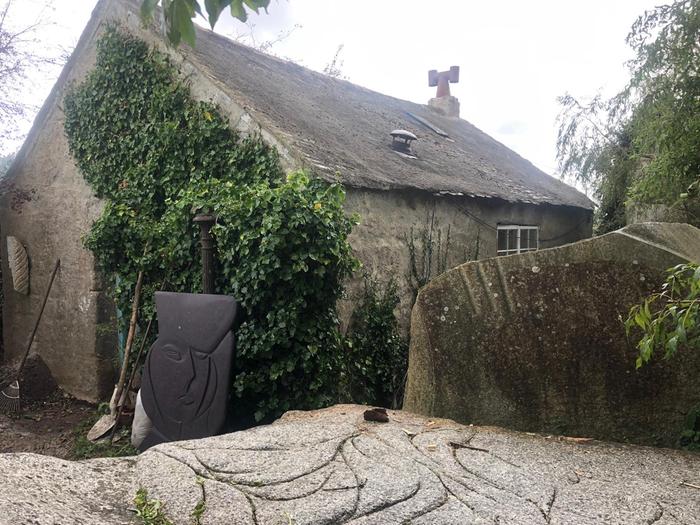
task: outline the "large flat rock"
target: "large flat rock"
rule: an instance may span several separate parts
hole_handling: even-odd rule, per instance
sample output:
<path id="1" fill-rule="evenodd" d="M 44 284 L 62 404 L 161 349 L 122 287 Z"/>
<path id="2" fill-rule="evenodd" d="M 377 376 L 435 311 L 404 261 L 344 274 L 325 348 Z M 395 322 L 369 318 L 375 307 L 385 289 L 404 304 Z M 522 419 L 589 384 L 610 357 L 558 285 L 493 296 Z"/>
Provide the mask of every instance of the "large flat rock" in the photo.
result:
<path id="1" fill-rule="evenodd" d="M 29 454 L 0 455 L 0 524 L 117 524 L 136 523 L 131 500 L 140 486 L 162 503 L 165 512 L 175 525 L 197 523 L 191 513 L 201 501 L 205 507 L 199 525 L 232 524 L 463 524 L 700 524 L 700 491 L 691 485 L 700 485 L 700 455 L 671 450 L 548 437 L 484 427 L 467 427 L 448 420 L 430 419 L 399 411 L 389 411 L 390 423 L 365 422 L 362 415 L 366 407 L 342 405 L 314 412 L 291 412 L 272 425 L 212 438 L 160 445 L 135 458 L 70 462 Z"/>
<path id="2" fill-rule="evenodd" d="M 700 230 L 686 224 L 649 223 L 633 225 L 606 235 L 552 249 L 467 263 L 438 276 L 419 292 L 412 314 L 408 381 L 404 409 L 430 416 L 448 417 L 464 423 L 495 425 L 527 431 L 552 432 L 647 444 L 676 446 L 687 413 L 700 404 L 700 391 L 697 380 L 700 373 L 700 352 L 681 351 L 671 360 L 657 359 L 639 370 L 635 369 L 636 351 L 632 342 L 627 340 L 622 322 L 631 306 L 663 283 L 665 269 L 680 263 L 700 260 Z"/>
<path id="3" fill-rule="evenodd" d="M 82 462 L 72 462 L 48 456 L 26 453 L 0 454 L 0 522 L 4 525 L 121 525 L 137 523 L 129 510 L 136 488 L 134 484 L 134 459 L 100 459 Z"/>

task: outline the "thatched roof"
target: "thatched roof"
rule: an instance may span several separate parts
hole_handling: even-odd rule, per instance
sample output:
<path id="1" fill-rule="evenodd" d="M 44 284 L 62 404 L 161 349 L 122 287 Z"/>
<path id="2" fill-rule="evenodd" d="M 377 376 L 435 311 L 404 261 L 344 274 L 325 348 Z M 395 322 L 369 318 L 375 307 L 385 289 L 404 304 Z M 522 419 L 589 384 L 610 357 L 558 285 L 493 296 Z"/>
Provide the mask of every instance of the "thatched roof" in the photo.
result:
<path id="1" fill-rule="evenodd" d="M 320 177 L 336 181 L 338 175 L 346 186 L 382 190 L 411 189 L 431 192 L 500 199 L 512 202 L 574 206 L 591 209 L 594 204 L 582 193 L 538 169 L 528 161 L 464 120 L 444 117 L 428 107 L 381 94 L 343 80 L 334 79 L 303 67 L 262 53 L 204 29 L 197 28 L 195 50 L 183 45 L 179 51 L 194 67 L 213 79 L 228 97 L 244 108 L 263 129 L 287 147 L 297 162 L 311 169 Z M 128 12 L 136 18 L 141 0 L 100 0 L 74 54 L 39 114 L 15 165 L 26 155 L 51 106 L 56 103 L 76 56 L 83 52 L 104 19 L 121 18 Z M 417 159 L 404 158 L 392 150 L 390 132 L 395 129 L 406 129 L 419 137 L 412 147 Z M 419 120 L 424 120 L 448 134 L 449 138 L 438 134 Z"/>
<path id="2" fill-rule="evenodd" d="M 263 127 L 299 153 L 321 177 L 333 177 L 337 170 L 346 185 L 380 190 L 411 189 L 503 199 L 507 201 L 592 208 L 592 202 L 582 193 L 536 168 L 533 164 L 463 119 L 446 118 L 429 107 L 381 94 L 343 80 L 334 79 L 293 63 L 269 56 L 204 29 L 198 29 L 195 50 L 186 49 L 182 52 L 224 85 L 230 97 L 245 108 Z M 406 129 L 419 137 L 412 147 L 418 158 L 410 160 L 392 151 L 390 132 L 395 129 Z M 449 139 L 439 135 L 418 121 L 411 114 L 424 119 L 448 134 Z"/>

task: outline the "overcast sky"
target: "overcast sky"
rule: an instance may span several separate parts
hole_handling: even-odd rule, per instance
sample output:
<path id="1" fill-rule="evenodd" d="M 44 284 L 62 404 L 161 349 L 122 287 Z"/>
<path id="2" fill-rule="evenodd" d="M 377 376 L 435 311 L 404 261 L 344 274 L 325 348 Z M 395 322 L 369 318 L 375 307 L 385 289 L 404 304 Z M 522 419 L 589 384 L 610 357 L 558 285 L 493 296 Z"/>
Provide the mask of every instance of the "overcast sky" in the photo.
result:
<path id="1" fill-rule="evenodd" d="M 476 1 L 466 0 L 272 0 L 268 15 L 251 16 L 252 33 L 257 41 L 273 40 L 279 33 L 301 25 L 273 48 L 273 53 L 321 71 L 332 59 L 339 45 L 343 45 L 342 72 L 352 82 L 386 94 L 424 104 L 436 90 L 427 86 L 427 70 L 432 69 L 444 70 L 455 64 L 461 67 L 460 82 L 451 86 L 452 93 L 461 102 L 461 116 L 551 174 L 557 174 L 555 155 L 556 119 L 559 109 L 555 98 L 567 92 L 582 98 L 592 97 L 599 91 L 612 96 L 628 79 L 624 61 L 632 57 L 624 39 L 637 16 L 659 3 L 649 0 L 529 0 Z M 63 45 L 69 47 L 75 44 L 95 4 L 95 0 L 52 0 L 51 23 L 39 36 L 47 46 Z M 39 105 L 48 93 L 58 72 L 37 77 L 26 95 Z M 225 15 L 215 29 L 224 35 L 246 35 L 251 28 Z M 20 24 L 35 15 L 30 6 L 42 4 L 42 0 L 14 0 L 23 5 L 22 12 L 16 9 L 9 14 Z"/>

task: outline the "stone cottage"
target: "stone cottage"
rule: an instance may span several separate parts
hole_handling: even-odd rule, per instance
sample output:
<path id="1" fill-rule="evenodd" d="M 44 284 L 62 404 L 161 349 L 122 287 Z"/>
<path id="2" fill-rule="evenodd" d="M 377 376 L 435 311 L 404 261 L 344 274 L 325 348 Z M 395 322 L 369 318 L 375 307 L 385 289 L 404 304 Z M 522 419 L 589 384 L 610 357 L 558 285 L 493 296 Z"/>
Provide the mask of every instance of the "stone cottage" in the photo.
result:
<path id="1" fill-rule="evenodd" d="M 347 191 L 346 211 L 361 215 L 350 241 L 366 268 L 385 281 L 390 275 L 398 278 L 402 301 L 397 314 L 406 328 L 414 293 L 408 277 L 411 262 L 409 240 L 415 238 L 414 259 L 424 259 L 423 232 L 434 241 L 441 239 L 440 253 L 432 254 L 446 269 L 467 260 L 555 246 L 591 236 L 592 204 L 583 194 L 550 176 L 458 116 L 458 103 L 446 93 L 444 81 L 429 106 L 393 98 L 261 53 L 206 30 L 197 30 L 197 48 L 168 49 L 157 32 L 141 25 L 137 0 L 101 0 L 8 174 L 22 199 L 5 196 L 0 212 L 3 273 L 8 276 L 6 237 L 15 236 L 26 248 L 31 267 L 28 296 L 14 291 L 10 279 L 4 279 L 5 306 L 3 316 L 6 359 L 14 359 L 23 348 L 55 258 L 61 257 L 61 269 L 54 286 L 35 345 L 60 385 L 77 398 L 95 401 L 111 390 L 116 342 L 101 327 L 111 319 L 112 306 L 95 271 L 92 255 L 83 248 L 81 239 L 103 207 L 92 194 L 70 156 L 63 128 L 62 100 L 68 83 L 81 80 L 95 63 L 95 43 L 107 21 L 116 20 L 133 33 L 172 57 L 189 81 L 194 98 L 216 102 L 235 128 L 245 131 L 258 130 L 267 141 L 277 147 L 286 169 L 304 167 L 320 178 L 342 181 Z M 349 299 L 340 308 L 345 323 L 351 315 L 353 295 L 359 292 L 359 281 L 349 285 Z"/>

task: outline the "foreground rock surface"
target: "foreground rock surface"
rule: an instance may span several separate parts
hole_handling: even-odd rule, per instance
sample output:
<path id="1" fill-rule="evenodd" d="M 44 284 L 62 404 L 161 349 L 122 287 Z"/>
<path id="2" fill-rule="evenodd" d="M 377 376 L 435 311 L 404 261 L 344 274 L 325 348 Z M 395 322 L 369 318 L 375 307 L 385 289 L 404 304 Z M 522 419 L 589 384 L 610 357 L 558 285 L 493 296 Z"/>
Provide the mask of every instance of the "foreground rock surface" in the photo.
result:
<path id="1" fill-rule="evenodd" d="M 636 349 L 626 336 L 622 321 L 630 307 L 652 291 L 657 290 L 664 279 L 666 269 L 679 263 L 700 262 L 700 230 L 687 224 L 647 223 L 633 225 L 609 234 L 556 248 L 465 263 L 435 278 L 419 292 L 412 314 L 409 368 L 404 407 L 413 412 L 482 425 L 496 425 L 520 430 L 575 435 L 653 445 L 676 446 L 685 424 L 686 415 L 700 403 L 697 378 L 700 373 L 700 352 L 680 351 L 670 361 L 659 358 L 640 369 L 635 370 Z"/>
<path id="2" fill-rule="evenodd" d="M 168 517 L 177 525 L 254 524 L 507 524 L 700 524 L 700 491 L 690 485 L 700 485 L 700 456 L 678 451 L 529 435 L 492 428 L 463 426 L 448 420 L 429 419 L 399 411 L 389 411 L 389 423 L 365 422 L 362 415 L 365 407 L 342 405 L 314 412 L 291 412 L 272 425 L 212 438 L 161 445 L 136 458 L 71 462 L 30 454 L 0 454 L 0 524 L 137 524 L 131 500 L 140 486 L 148 490 L 149 497 L 160 500 Z M 191 513 L 199 505 L 205 509 L 197 522 Z"/>

